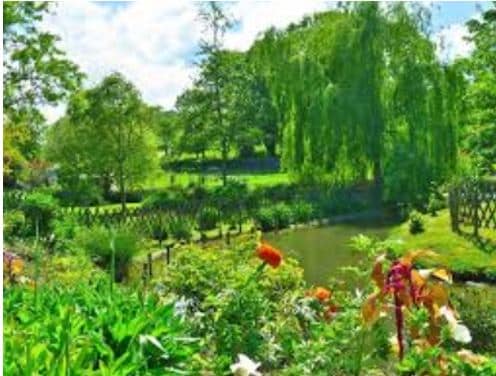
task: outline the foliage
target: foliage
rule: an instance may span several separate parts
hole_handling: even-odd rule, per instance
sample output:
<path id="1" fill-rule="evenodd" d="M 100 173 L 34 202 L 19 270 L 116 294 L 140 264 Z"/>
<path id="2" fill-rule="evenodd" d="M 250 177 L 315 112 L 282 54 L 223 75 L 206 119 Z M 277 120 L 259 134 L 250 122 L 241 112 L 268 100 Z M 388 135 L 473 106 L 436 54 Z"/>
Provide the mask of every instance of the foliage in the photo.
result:
<path id="1" fill-rule="evenodd" d="M 472 337 L 472 342 L 466 346 L 474 351 L 490 354 L 496 354 L 496 301 L 494 292 L 483 285 L 475 287 L 460 287 L 454 295 L 454 303 L 458 309 L 460 315 L 471 331 Z"/>
<path id="2" fill-rule="evenodd" d="M 254 214 L 254 220 L 256 224 L 257 224 L 261 231 L 265 232 L 273 230 L 277 228 L 277 220 L 273 208 L 263 206 L 257 210 Z"/>
<path id="3" fill-rule="evenodd" d="M 44 119 L 39 109 L 39 105 L 50 104 L 57 104 L 70 93 L 79 87 L 83 75 L 78 71 L 78 67 L 66 58 L 65 54 L 56 45 L 59 39 L 56 35 L 43 31 L 40 27 L 40 22 L 49 10 L 51 4 L 47 2 L 31 3 L 3 3 L 3 43 L 4 53 L 3 66 L 4 70 L 3 83 L 4 136 L 4 175 L 7 183 L 14 183 L 19 178 L 26 161 L 32 159 L 37 152 Z"/>
<path id="4" fill-rule="evenodd" d="M 472 156 L 482 172 L 486 174 L 490 174 L 496 172 L 496 148 L 494 140 L 496 136 L 496 115 L 493 109 L 496 107 L 496 53 L 493 47 L 496 36 L 496 8 L 493 3 L 482 15 L 481 19 L 473 19 L 466 23 L 470 34 L 469 40 L 474 43 L 475 48 L 472 56 L 461 63 L 462 67 L 466 74 L 470 76 L 465 98 L 465 103 L 467 111 L 467 126 L 463 129 L 464 147 Z"/>
<path id="5" fill-rule="evenodd" d="M 312 170 L 311 166 L 329 173 L 335 181 L 344 182 L 374 180 L 379 195 L 384 187 L 383 197 L 390 200 L 410 201 L 428 193 L 428 180 L 444 180 L 452 174 L 456 165 L 457 147 L 456 131 L 459 121 L 462 77 L 450 67 L 444 68 L 436 58 L 435 47 L 424 32 L 428 27 L 428 14 L 420 7 L 408 7 L 402 4 L 391 4 L 385 7 L 370 3 L 361 3 L 339 10 L 317 14 L 283 30 L 269 29 L 250 49 L 248 53 L 259 74 L 265 78 L 276 108 L 279 125 L 282 130 L 282 161 L 285 168 L 298 173 Z M 321 174 L 312 177 L 317 179 Z"/>
<path id="6" fill-rule="evenodd" d="M 197 218 L 198 226 L 200 231 L 211 230 L 215 228 L 217 224 L 220 219 L 220 214 L 218 210 L 212 207 L 204 207 L 199 211 Z"/>
<path id="7" fill-rule="evenodd" d="M 102 226 L 94 226 L 90 228 L 81 229 L 76 236 L 75 244 L 81 247 L 87 254 L 93 258 L 96 264 L 107 270 L 115 272 L 114 276 L 116 281 L 122 281 L 126 275 L 133 257 L 139 252 L 141 240 L 138 234 L 128 227 L 122 226 L 111 228 L 106 228 Z"/>
<path id="8" fill-rule="evenodd" d="M 3 232 L 4 240 L 8 241 L 23 235 L 26 226 L 24 213 L 20 210 L 11 210 L 4 212 L 3 221 Z"/>
<path id="9" fill-rule="evenodd" d="M 55 237 L 56 243 L 56 248 L 59 250 L 66 251 L 72 245 L 71 243 L 75 238 L 80 228 L 80 224 L 75 216 L 68 213 L 63 214 L 65 215 L 60 216 L 54 220 L 53 225 L 53 233 Z"/>
<path id="10" fill-rule="evenodd" d="M 280 229 L 286 228 L 290 226 L 293 222 L 293 214 L 290 206 L 284 203 L 277 203 L 273 208 L 277 228 Z"/>
<path id="11" fill-rule="evenodd" d="M 138 90 L 120 74 L 115 73 L 108 76 L 94 88 L 79 92 L 71 97 L 66 115 L 51 128 L 47 136 L 46 155 L 53 162 L 59 165 L 60 184 L 70 190 L 78 191 L 87 184 L 99 188 L 104 195 L 108 194 L 113 183 L 117 187 L 122 208 L 125 209 L 126 197 L 129 190 L 155 172 L 158 167 L 156 137 L 152 126 L 149 122 L 150 112 L 142 101 Z"/>
<path id="12" fill-rule="evenodd" d="M 291 204 L 292 218 L 294 222 L 299 223 L 305 223 L 315 218 L 316 211 L 311 203 L 303 201 L 297 201 Z"/>
<path id="13" fill-rule="evenodd" d="M 36 235 L 36 231 L 38 228 L 39 234 L 46 234 L 50 230 L 52 225 L 51 221 L 55 218 L 58 208 L 58 202 L 52 195 L 43 191 L 34 191 L 27 194 L 22 204 L 22 210 L 27 220 L 29 220 L 31 225 L 29 234 Z"/>
<path id="14" fill-rule="evenodd" d="M 255 213 L 253 218 L 262 231 L 269 231 L 277 229 L 283 229 L 288 227 L 293 221 L 293 215 L 291 207 L 283 203 L 279 203 L 271 206 L 262 205 Z"/>
<path id="15" fill-rule="evenodd" d="M 418 234 L 423 232 L 425 231 L 424 226 L 424 222 L 422 216 L 419 212 L 415 211 L 412 211 L 409 216 L 409 230 L 412 235 Z"/>
<path id="16" fill-rule="evenodd" d="M 154 218 L 147 224 L 147 228 L 149 236 L 153 239 L 158 241 L 160 246 L 163 241 L 167 239 L 169 234 L 168 232 L 169 230 L 167 220 L 165 216 L 159 215 Z"/>
<path id="17" fill-rule="evenodd" d="M 181 240 L 188 241 L 192 239 L 193 224 L 191 220 L 185 216 L 171 216 L 168 221 L 168 231 L 171 236 L 172 237 L 177 240 Z"/>
<path id="18" fill-rule="evenodd" d="M 22 286 L 10 287 L 4 291 L 4 308 L 9 313 L 4 322 L 4 372 L 10 374 L 73 374 L 124 375 L 166 373 L 177 374 L 192 367 L 190 359 L 197 350 L 194 340 L 188 339 L 185 335 L 185 328 L 174 315 L 173 304 L 160 304 L 154 296 L 143 297 L 139 294 L 122 287 L 115 289 L 111 296 L 105 283 L 100 278 L 88 283 L 78 282 L 69 287 L 46 285 L 39 291 L 38 304 L 33 306 L 33 290 Z"/>

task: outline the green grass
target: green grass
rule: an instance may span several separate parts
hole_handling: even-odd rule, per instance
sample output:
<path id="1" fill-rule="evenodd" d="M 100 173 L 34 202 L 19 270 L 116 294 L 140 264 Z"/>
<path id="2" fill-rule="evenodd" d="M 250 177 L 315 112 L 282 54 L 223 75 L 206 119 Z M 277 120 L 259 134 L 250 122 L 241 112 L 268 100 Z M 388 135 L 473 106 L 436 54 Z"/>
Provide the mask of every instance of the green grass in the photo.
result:
<path id="1" fill-rule="evenodd" d="M 179 173 L 161 172 L 144 183 L 143 189 L 165 189 L 173 186 L 186 187 L 191 183 L 198 184 L 200 179 L 199 174 L 191 173 Z M 241 173 L 233 172 L 228 174 L 228 178 L 235 179 L 246 182 L 250 188 L 271 186 L 281 184 L 288 184 L 290 181 L 289 174 L 277 172 L 271 173 Z M 205 174 L 205 185 L 208 187 L 217 186 L 222 184 L 222 180 L 220 174 Z M 174 175 L 174 184 L 171 184 L 171 175 Z"/>
<path id="2" fill-rule="evenodd" d="M 465 237 L 452 232 L 450 225 L 450 218 L 448 210 L 444 210 L 439 212 L 438 216 L 433 217 L 429 215 L 423 216 L 425 232 L 419 234 L 413 235 L 409 233 L 409 223 L 406 222 L 392 229 L 390 239 L 397 239 L 402 241 L 399 248 L 401 252 L 416 249 L 430 249 L 436 252 L 439 256 L 434 259 L 422 259 L 418 262 L 428 267 L 433 265 L 444 266 L 456 273 L 471 275 L 477 274 L 494 279 L 496 278 L 496 252 L 492 253 L 485 251 Z"/>

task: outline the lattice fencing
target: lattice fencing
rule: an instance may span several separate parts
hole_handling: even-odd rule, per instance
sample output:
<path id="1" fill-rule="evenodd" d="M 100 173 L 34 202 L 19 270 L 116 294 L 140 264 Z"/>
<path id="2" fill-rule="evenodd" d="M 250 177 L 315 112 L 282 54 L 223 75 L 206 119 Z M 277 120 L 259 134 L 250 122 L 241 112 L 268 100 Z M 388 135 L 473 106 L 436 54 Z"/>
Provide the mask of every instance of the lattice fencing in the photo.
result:
<path id="1" fill-rule="evenodd" d="M 479 236 L 479 229 L 492 229 L 496 230 L 496 182 L 490 181 L 466 181 L 451 188 L 449 199 L 450 206 L 451 222 L 453 231 L 459 232 L 461 225 L 472 227 L 472 231 L 475 236 Z"/>

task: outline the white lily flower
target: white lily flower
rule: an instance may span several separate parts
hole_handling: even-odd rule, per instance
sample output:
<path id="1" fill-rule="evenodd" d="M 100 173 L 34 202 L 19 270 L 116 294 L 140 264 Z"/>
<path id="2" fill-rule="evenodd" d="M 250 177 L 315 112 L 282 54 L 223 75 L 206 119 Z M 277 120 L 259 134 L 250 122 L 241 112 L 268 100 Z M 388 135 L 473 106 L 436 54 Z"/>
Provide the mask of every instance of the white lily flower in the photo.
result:
<path id="1" fill-rule="evenodd" d="M 467 343 L 471 342 L 472 338 L 469 330 L 466 326 L 459 323 L 454 314 L 453 310 L 446 306 L 440 307 L 440 314 L 445 317 L 449 325 L 450 330 L 452 338 L 456 341 L 463 343 Z"/>
<path id="2" fill-rule="evenodd" d="M 260 367 L 260 363 L 257 363 L 251 360 L 250 358 L 243 354 L 238 354 L 238 362 L 230 366 L 231 373 L 236 376 L 262 376 L 262 374 L 256 370 Z"/>
<path id="3" fill-rule="evenodd" d="M 471 334 L 468 328 L 464 325 L 460 324 L 457 324 L 452 327 L 452 331 L 451 331 L 453 339 L 458 342 L 465 343 L 470 343 L 472 339 Z"/>

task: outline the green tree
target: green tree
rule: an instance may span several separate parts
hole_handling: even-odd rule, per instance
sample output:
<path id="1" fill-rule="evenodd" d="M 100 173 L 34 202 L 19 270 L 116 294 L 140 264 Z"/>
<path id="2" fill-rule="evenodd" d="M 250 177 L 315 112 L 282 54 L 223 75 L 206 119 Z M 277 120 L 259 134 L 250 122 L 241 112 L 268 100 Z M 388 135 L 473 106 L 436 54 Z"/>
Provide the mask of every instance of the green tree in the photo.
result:
<path id="1" fill-rule="evenodd" d="M 178 146 L 179 142 L 179 125 L 178 112 L 171 110 L 167 111 L 157 106 L 150 108 L 151 113 L 150 113 L 152 124 L 154 125 L 160 146 L 159 146 L 165 158 L 170 158 L 178 154 L 179 150 Z"/>
<path id="2" fill-rule="evenodd" d="M 119 193 L 122 210 L 126 210 L 126 196 L 129 189 L 136 186 L 156 171 L 158 148 L 152 122 L 150 118 L 150 109 L 142 102 L 140 94 L 136 88 L 119 73 L 113 73 L 107 77 L 97 86 L 73 96 L 68 106 L 68 118 L 59 122 L 50 133 L 47 144 L 47 153 L 53 162 L 59 163 L 61 171 L 65 171 L 74 184 L 78 184 L 81 178 L 99 181 L 104 190 L 109 189 L 111 185 L 115 185 Z"/>
<path id="3" fill-rule="evenodd" d="M 213 133 L 212 130 L 213 116 L 209 109 L 209 96 L 201 89 L 196 84 L 193 88 L 185 90 L 176 100 L 176 108 L 178 112 L 178 120 L 179 126 L 182 131 L 180 138 L 180 148 L 181 152 L 192 153 L 198 156 L 203 156 L 207 150 L 213 147 L 212 137 Z"/>
<path id="4" fill-rule="evenodd" d="M 467 24 L 470 34 L 469 39 L 475 44 L 475 49 L 471 57 L 465 61 L 466 71 L 470 78 L 466 98 L 468 113 L 467 119 L 468 125 L 465 129 L 466 146 L 482 168 L 483 173 L 496 173 L 496 167 L 496 7 L 493 3 L 493 7 L 484 12 L 481 20 L 471 19 Z"/>
<path id="5" fill-rule="evenodd" d="M 4 172 L 4 176 L 8 182 L 13 183 L 17 180 L 26 160 L 32 159 L 37 154 L 44 119 L 39 110 L 40 105 L 55 104 L 62 100 L 79 87 L 83 75 L 79 72 L 77 66 L 66 58 L 64 53 L 56 45 L 59 38 L 53 34 L 40 30 L 39 22 L 49 10 L 51 3 L 45 2 L 3 2 L 3 43 L 4 53 L 3 66 L 4 70 L 3 81 L 4 94 L 3 92 L 4 128 L 5 136 L 8 141 L 8 147 L 4 151 L 4 161 L 7 166 Z"/>
<path id="6" fill-rule="evenodd" d="M 435 47 L 426 34 L 429 16 L 422 7 L 407 7 L 403 4 L 390 4 L 385 8 L 373 3 L 357 3 L 338 10 L 317 14 L 283 30 L 268 30 L 252 47 L 248 53 L 258 75 L 262 76 L 267 84 L 276 112 L 276 118 L 282 134 L 281 153 L 283 167 L 304 177 L 314 173 L 325 174 L 335 183 L 372 182 L 375 187 L 374 201 L 379 202 L 380 198 L 394 200 L 421 201 L 428 192 L 430 181 L 444 181 L 456 169 L 458 128 L 461 113 L 460 98 L 464 82 L 452 66 L 443 66 L 436 57 Z"/>
<path id="7" fill-rule="evenodd" d="M 226 124 L 225 108 L 226 94 L 224 89 L 228 83 L 227 65 L 225 59 L 225 55 L 222 50 L 223 42 L 223 37 L 226 31 L 233 26 L 233 22 L 230 17 L 226 14 L 219 3 L 213 2 L 208 2 L 200 4 L 199 13 L 199 17 L 204 27 L 204 31 L 207 37 L 202 39 L 200 43 L 200 56 L 204 59 L 200 64 L 201 73 L 198 83 L 208 95 L 213 119 L 215 123 L 216 131 L 220 138 L 220 148 L 223 162 L 222 167 L 222 175 L 224 186 L 227 181 L 227 162 L 229 155 L 229 139 L 228 132 L 229 128 Z"/>

